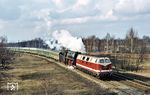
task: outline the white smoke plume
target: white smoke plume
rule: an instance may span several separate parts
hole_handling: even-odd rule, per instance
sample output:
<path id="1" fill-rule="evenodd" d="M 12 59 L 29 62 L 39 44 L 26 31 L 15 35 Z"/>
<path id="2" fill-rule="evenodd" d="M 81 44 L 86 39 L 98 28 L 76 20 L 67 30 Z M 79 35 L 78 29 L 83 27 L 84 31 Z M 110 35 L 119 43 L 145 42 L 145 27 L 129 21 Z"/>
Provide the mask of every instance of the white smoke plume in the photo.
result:
<path id="1" fill-rule="evenodd" d="M 55 39 L 48 39 L 50 40 L 46 40 L 45 42 L 50 48 L 50 49 L 54 50 L 59 51 L 61 47 L 57 42 Z"/>
<path id="2" fill-rule="evenodd" d="M 58 41 L 58 45 L 59 44 L 64 47 L 70 50 L 74 51 L 85 52 L 85 47 L 83 43 L 81 38 L 74 37 L 68 32 L 70 31 L 65 30 L 61 30 L 59 31 L 55 31 L 52 33 L 52 37 Z"/>

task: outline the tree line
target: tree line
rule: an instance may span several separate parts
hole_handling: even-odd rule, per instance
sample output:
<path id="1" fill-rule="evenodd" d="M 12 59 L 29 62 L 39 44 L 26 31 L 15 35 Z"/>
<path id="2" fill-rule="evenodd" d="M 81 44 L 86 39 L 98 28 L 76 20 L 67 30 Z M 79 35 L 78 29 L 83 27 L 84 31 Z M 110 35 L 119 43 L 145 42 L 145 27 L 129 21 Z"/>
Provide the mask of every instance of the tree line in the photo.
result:
<path id="1" fill-rule="evenodd" d="M 7 46 L 8 47 L 26 47 L 39 48 L 49 48 L 49 47 L 45 42 L 43 39 L 39 38 L 35 38 L 35 39 L 24 41 L 12 43 L 8 43 Z"/>
<path id="2" fill-rule="evenodd" d="M 132 27 L 127 33 L 124 39 L 119 39 L 121 38 L 116 39 L 114 38 L 116 37 L 112 36 L 108 33 L 107 34 L 104 38 L 101 39 L 95 36 L 94 35 L 86 38 L 83 38 L 83 40 L 86 50 L 86 52 L 102 52 L 117 53 L 115 52 L 120 53 L 137 53 L 139 52 L 150 53 L 150 37 L 148 36 L 143 36 L 143 38 L 139 38 L 138 36 L 138 32 L 136 32 Z"/>

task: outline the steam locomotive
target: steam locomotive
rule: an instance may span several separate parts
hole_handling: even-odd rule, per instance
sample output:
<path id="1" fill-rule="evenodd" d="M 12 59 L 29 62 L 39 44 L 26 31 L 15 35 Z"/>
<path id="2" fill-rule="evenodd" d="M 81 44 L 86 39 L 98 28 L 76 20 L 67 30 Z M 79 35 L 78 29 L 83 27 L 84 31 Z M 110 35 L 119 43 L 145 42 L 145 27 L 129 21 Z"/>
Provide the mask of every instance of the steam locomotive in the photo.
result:
<path id="1" fill-rule="evenodd" d="M 72 66 L 76 68 L 80 69 L 87 72 L 100 78 L 101 77 L 110 77 L 112 74 L 112 64 L 109 58 L 107 57 L 98 57 L 92 56 L 85 54 L 81 54 L 80 52 L 76 52 L 68 50 L 63 50 L 65 51 L 61 51 L 59 54 L 59 61 L 65 64 L 66 65 Z"/>

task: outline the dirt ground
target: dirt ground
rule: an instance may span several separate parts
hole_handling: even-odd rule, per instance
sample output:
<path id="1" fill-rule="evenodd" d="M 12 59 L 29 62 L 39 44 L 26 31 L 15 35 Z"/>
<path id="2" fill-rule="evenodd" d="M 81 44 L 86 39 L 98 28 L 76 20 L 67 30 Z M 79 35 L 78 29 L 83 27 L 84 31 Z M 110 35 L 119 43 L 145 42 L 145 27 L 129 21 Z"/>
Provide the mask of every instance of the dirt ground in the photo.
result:
<path id="1" fill-rule="evenodd" d="M 14 63 L 9 65 L 10 68 L 8 70 L 4 70 L 0 68 L 0 95 L 102 95 L 100 94 L 104 95 L 115 94 L 108 91 L 110 90 L 105 90 L 103 89 L 99 86 L 71 72 L 51 62 L 46 61 L 42 59 L 24 54 L 24 55 L 17 57 Z M 8 83 L 18 83 L 18 90 L 12 90 L 12 91 L 6 87 L 9 87 Z"/>

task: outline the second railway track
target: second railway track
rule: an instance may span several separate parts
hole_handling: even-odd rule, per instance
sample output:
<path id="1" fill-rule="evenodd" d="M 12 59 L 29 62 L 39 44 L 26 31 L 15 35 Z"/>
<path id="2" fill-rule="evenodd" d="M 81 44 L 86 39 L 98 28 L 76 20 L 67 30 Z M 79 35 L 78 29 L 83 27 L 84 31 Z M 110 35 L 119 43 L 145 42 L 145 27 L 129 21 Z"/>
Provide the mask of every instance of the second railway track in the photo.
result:
<path id="1" fill-rule="evenodd" d="M 121 82 L 120 80 L 119 82 L 129 86 L 135 88 L 144 93 L 148 93 L 149 93 L 150 89 L 150 84 L 146 82 L 143 80 L 143 81 L 132 78 L 133 77 L 126 76 L 120 73 L 114 73 L 112 77 L 115 81 L 115 79 L 119 80 L 120 78 Z M 148 94 L 144 94 L 146 95 Z"/>

